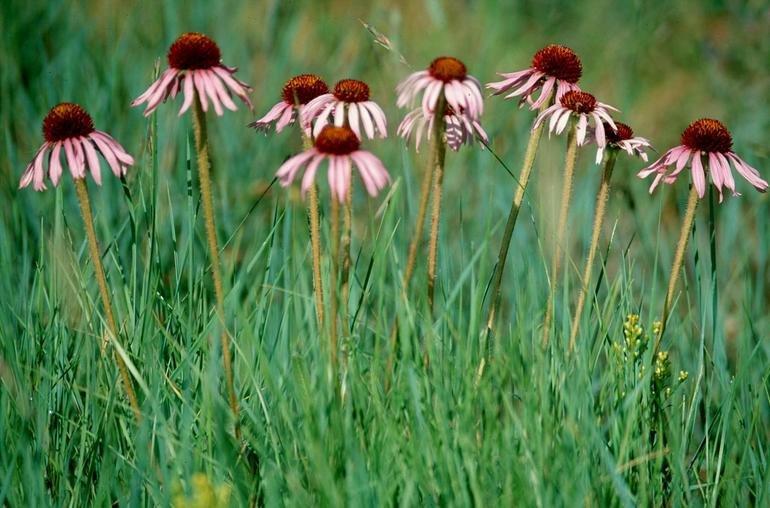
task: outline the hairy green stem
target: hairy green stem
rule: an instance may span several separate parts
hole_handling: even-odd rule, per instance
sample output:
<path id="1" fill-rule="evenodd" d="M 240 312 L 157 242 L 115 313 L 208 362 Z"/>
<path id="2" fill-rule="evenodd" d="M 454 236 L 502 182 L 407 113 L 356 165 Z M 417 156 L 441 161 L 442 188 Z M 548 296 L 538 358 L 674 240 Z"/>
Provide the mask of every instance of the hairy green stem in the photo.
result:
<path id="1" fill-rule="evenodd" d="M 574 171 L 577 155 L 576 123 L 573 122 L 568 134 L 567 148 L 564 171 L 564 177 L 559 215 L 554 244 L 550 276 L 550 288 L 543 328 L 542 345 L 547 346 L 549 340 L 551 323 L 554 313 L 555 300 L 559 285 L 560 272 L 563 258 L 566 253 L 565 243 L 566 235 L 566 228 L 573 187 Z"/>
<path id="2" fill-rule="evenodd" d="M 230 407 L 233 415 L 236 437 L 240 437 L 240 425 L 238 400 L 235 392 L 229 338 L 225 317 L 224 294 L 219 253 L 218 241 L 216 231 L 210 168 L 209 145 L 206 118 L 197 95 L 194 107 L 194 132 L 198 164 L 200 187 L 206 234 L 211 264 L 211 272 L 214 284 L 216 303 L 216 311 L 222 327 L 221 340 L 221 345 L 226 385 Z"/>
<path id="3" fill-rule="evenodd" d="M 618 150 L 610 147 L 606 152 L 602 177 L 596 199 L 595 214 L 589 250 L 582 274 L 582 281 L 575 313 L 573 317 L 569 345 L 569 352 L 574 350 L 580 322 L 592 276 L 592 272 L 606 211 L 610 188 L 610 181 L 617 157 Z"/>
<path id="4" fill-rule="evenodd" d="M 668 287 L 664 303 L 660 329 L 656 338 L 653 359 L 657 353 L 664 333 L 666 328 L 671 308 L 674 298 L 679 275 L 683 265 L 684 257 L 690 234 L 694 223 L 695 215 L 699 199 L 695 186 L 692 186 L 689 193 L 687 206 L 684 218 L 682 224 L 669 279 Z"/>
<path id="5" fill-rule="evenodd" d="M 512 236 L 526 191 L 529 179 L 532 171 L 543 129 L 545 123 L 541 123 L 536 128 L 532 129 L 525 153 L 523 165 L 516 185 L 516 189 L 507 220 L 496 263 L 490 291 L 491 299 L 488 312 L 486 332 L 488 341 L 494 332 L 495 320 L 500 306 L 502 291 L 501 284 Z M 539 112 L 548 107 L 550 101 L 545 101 Z M 491 348 L 488 343 L 487 349 Z"/>
<path id="6" fill-rule="evenodd" d="M 95 231 L 93 218 L 87 186 L 84 178 L 74 179 L 77 195 L 84 223 L 91 258 L 110 334 L 112 340 L 118 340 L 118 329 L 114 315 L 104 269 L 101 260 L 101 256 Z M 141 412 L 128 369 L 122 357 L 115 351 L 114 356 L 124 387 L 127 396 L 137 422 L 141 421 Z"/>
<path id="7" fill-rule="evenodd" d="M 445 101 L 442 97 L 437 103 L 433 128 L 433 151 L 431 163 L 433 167 L 432 200 L 431 226 L 429 239 L 427 291 L 429 308 L 433 310 L 435 282 L 437 271 L 438 249 L 438 239 L 440 220 L 443 178 L 446 150 L 444 114 L 445 108 Z"/>

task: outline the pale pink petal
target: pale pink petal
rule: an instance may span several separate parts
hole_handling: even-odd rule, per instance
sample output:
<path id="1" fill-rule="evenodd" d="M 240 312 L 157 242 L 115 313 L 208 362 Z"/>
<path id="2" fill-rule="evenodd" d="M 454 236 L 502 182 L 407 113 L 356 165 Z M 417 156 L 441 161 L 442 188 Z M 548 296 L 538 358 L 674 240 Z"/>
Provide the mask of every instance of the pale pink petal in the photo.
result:
<path id="1" fill-rule="evenodd" d="M 320 164 L 324 160 L 325 156 L 323 154 L 317 153 L 308 165 L 305 171 L 302 179 L 301 188 L 301 193 L 303 197 L 312 184 L 313 186 L 316 172 Z"/>
<path id="2" fill-rule="evenodd" d="M 737 193 L 735 187 L 735 182 L 733 178 L 728 160 L 724 155 L 720 153 L 715 153 L 716 156 L 719 162 L 722 172 L 723 180 L 726 187 L 731 191 L 734 196 L 738 194 Z"/>
<path id="3" fill-rule="evenodd" d="M 90 170 L 92 177 L 97 185 L 101 185 L 101 177 L 99 160 L 95 149 L 91 142 L 87 139 L 84 138 L 82 144 L 88 162 L 88 166 Z"/>
<path id="4" fill-rule="evenodd" d="M 367 161 L 366 159 L 360 157 L 360 151 L 356 151 L 350 154 L 350 156 L 354 163 L 355 163 L 368 194 L 375 197 L 378 191 L 378 187 L 369 171 Z"/>
<path id="5" fill-rule="evenodd" d="M 369 110 L 370 114 L 376 125 L 379 132 L 379 136 L 383 138 L 387 137 L 387 120 L 384 112 L 377 103 L 371 101 L 367 101 L 363 103 L 362 102 L 362 106 Z"/>
<path id="6" fill-rule="evenodd" d="M 97 130 L 88 135 L 91 138 L 100 138 L 110 147 L 120 161 L 124 164 L 130 166 L 134 164 L 134 160 L 115 139 L 105 132 Z"/>
<path id="7" fill-rule="evenodd" d="M 58 186 L 63 170 L 60 158 L 60 154 L 62 147 L 62 142 L 54 142 L 51 156 L 49 160 L 49 176 L 54 186 Z"/>
<path id="8" fill-rule="evenodd" d="M 315 149 L 309 149 L 291 158 L 282 164 L 276 173 L 276 177 L 279 179 L 281 186 L 287 186 L 291 184 L 302 165 L 309 159 L 318 153 Z"/>
<path id="9" fill-rule="evenodd" d="M 444 87 L 443 82 L 439 81 L 434 81 L 427 88 L 423 96 L 422 106 L 424 114 L 428 115 L 435 112 L 438 99 Z"/>
<path id="10" fill-rule="evenodd" d="M 348 106 L 348 120 L 351 130 L 355 133 L 359 140 L 363 139 L 362 138 L 360 129 L 359 118 L 359 104 L 353 103 Z"/>
<path id="11" fill-rule="evenodd" d="M 147 90 L 131 102 L 131 106 L 134 107 L 147 101 L 159 89 L 164 89 L 168 84 L 175 77 L 177 72 L 176 69 L 170 68 L 165 70 L 157 80 L 153 82 Z"/>
<path id="12" fill-rule="evenodd" d="M 374 129 L 374 125 L 368 111 L 364 108 L 361 108 L 360 114 L 362 123 L 365 131 L 369 139 L 373 139 L 375 135 Z"/>
<path id="13" fill-rule="evenodd" d="M 338 127 L 342 127 L 345 122 L 345 103 L 340 101 L 336 104 L 333 115 L 334 117 L 334 125 Z"/>
<path id="14" fill-rule="evenodd" d="M 203 112 L 208 112 L 208 102 L 206 90 L 204 81 L 203 76 L 200 71 L 196 70 L 187 70 L 188 78 L 192 80 L 195 86 L 197 92 L 197 96 L 202 108 Z"/>
<path id="15" fill-rule="evenodd" d="M 294 106 L 288 107 L 284 110 L 282 115 L 280 119 L 276 123 L 276 132 L 281 132 L 285 127 L 293 122 L 294 118 Z"/>
<path id="16" fill-rule="evenodd" d="M 70 172 L 75 179 L 82 178 L 84 177 L 84 170 L 80 164 L 74 147 L 75 143 L 71 138 L 64 140 L 64 146 L 67 162 Z"/>
<path id="17" fill-rule="evenodd" d="M 313 130 L 313 136 L 317 137 L 318 135 L 325 126 L 328 125 L 328 118 L 331 114 L 335 107 L 335 102 L 331 102 L 326 105 L 324 109 L 316 119 Z"/>
<path id="18" fill-rule="evenodd" d="M 596 119 L 595 127 L 594 131 L 596 138 L 596 142 L 597 146 L 602 147 L 606 146 L 606 139 L 604 127 L 601 119 Z"/>
<path id="19" fill-rule="evenodd" d="M 586 115 L 581 115 L 578 121 L 577 130 L 577 145 L 582 146 L 585 141 L 587 132 L 588 120 Z"/>
<path id="20" fill-rule="evenodd" d="M 727 152 L 726 156 L 733 161 L 735 167 L 739 174 L 745 178 L 748 182 L 761 192 L 765 192 L 768 187 L 768 183 L 762 179 L 758 171 L 741 159 L 733 152 Z"/>
<path id="21" fill-rule="evenodd" d="M 693 155 L 692 164 L 692 168 L 693 182 L 699 197 L 703 198 L 705 194 L 705 181 L 704 170 L 702 164 L 700 151 L 695 151 Z"/>
<path id="22" fill-rule="evenodd" d="M 236 111 L 237 107 L 223 83 L 213 71 L 209 71 L 210 84 L 218 96 L 221 102 L 225 107 L 231 111 Z"/>
<path id="23" fill-rule="evenodd" d="M 338 167 L 341 174 L 342 187 L 340 191 L 340 202 L 342 203 L 346 200 L 348 192 L 351 186 L 352 169 L 351 158 L 348 156 L 340 156 L 340 162 L 338 162 Z"/>
<path id="24" fill-rule="evenodd" d="M 49 142 L 46 142 L 33 160 L 33 188 L 38 191 L 45 190 L 46 188 L 44 181 L 44 160 L 50 146 Z"/>
<path id="25" fill-rule="evenodd" d="M 252 88 L 245 83 L 237 79 L 232 76 L 236 69 L 220 65 L 212 67 L 212 69 L 224 82 L 228 87 L 231 90 L 247 105 L 249 109 L 254 109 L 248 95 L 248 93 Z"/>
<path id="26" fill-rule="evenodd" d="M 93 135 L 96 133 L 91 133 L 90 138 L 96 145 L 99 151 L 105 159 L 113 172 L 118 177 L 122 176 L 124 172 L 117 158 L 117 156 L 113 149 L 113 145 L 109 143 L 103 138 Z"/>
<path id="27" fill-rule="evenodd" d="M 184 100 L 179 112 L 178 115 L 179 116 L 183 115 L 191 106 L 195 98 L 194 81 L 188 73 L 183 79 L 184 93 Z"/>
<path id="28" fill-rule="evenodd" d="M 561 115 L 555 129 L 556 134 L 560 134 L 563 132 L 567 125 L 571 116 L 571 112 L 567 109 L 566 112 Z"/>

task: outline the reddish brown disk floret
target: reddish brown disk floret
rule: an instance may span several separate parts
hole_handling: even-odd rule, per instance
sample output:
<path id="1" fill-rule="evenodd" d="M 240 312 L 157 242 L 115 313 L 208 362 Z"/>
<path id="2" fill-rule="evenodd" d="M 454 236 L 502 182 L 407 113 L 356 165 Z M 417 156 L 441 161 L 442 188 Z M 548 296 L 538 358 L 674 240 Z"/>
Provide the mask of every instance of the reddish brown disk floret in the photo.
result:
<path id="1" fill-rule="evenodd" d="M 692 122 L 683 132 L 681 138 L 681 143 L 691 149 L 708 152 L 728 153 L 732 148 L 732 138 L 730 133 L 724 124 L 719 121 L 714 119 L 704 118 Z"/>
<path id="2" fill-rule="evenodd" d="M 325 154 L 340 155 L 346 155 L 358 150 L 360 146 L 360 141 L 353 131 L 347 127 L 338 127 L 329 125 L 324 127 L 316 138 L 315 143 L 316 149 Z"/>
<path id="3" fill-rule="evenodd" d="M 72 103 L 60 103 L 49 111 L 44 119 L 42 128 L 44 137 L 47 142 L 52 143 L 75 137 L 86 136 L 95 130 L 92 119 L 88 113 L 79 105 Z"/>
<path id="4" fill-rule="evenodd" d="M 614 144 L 634 137 L 634 133 L 631 127 L 626 124 L 616 121 L 615 124 L 617 128 L 616 132 L 607 122 L 603 123 L 605 133 L 608 144 Z"/>
<path id="5" fill-rule="evenodd" d="M 168 51 L 167 58 L 170 67 L 177 69 L 189 70 L 198 69 L 205 69 L 213 67 L 219 64 L 221 59 L 221 53 L 219 48 L 213 40 L 204 34 L 191 32 L 183 34 L 175 40 Z"/>
<path id="6" fill-rule="evenodd" d="M 453 57 L 439 57 L 432 61 L 428 69 L 429 74 L 436 79 L 446 82 L 456 80 L 463 81 L 467 76 L 467 68 L 461 61 Z"/>
<path id="7" fill-rule="evenodd" d="M 290 79 L 286 82 L 282 90 L 282 99 L 289 104 L 294 104 L 297 102 L 302 105 L 306 104 L 317 97 L 329 92 L 327 84 L 318 76 L 313 74 L 301 74 Z"/>
<path id="8" fill-rule="evenodd" d="M 568 91 L 561 97 L 560 101 L 563 106 L 579 114 L 584 114 L 593 112 L 596 107 L 597 102 L 594 96 L 589 93 L 580 91 Z"/>
<path id="9" fill-rule="evenodd" d="M 368 101 L 370 96 L 370 90 L 368 85 L 362 81 L 351 79 L 345 79 L 340 81 L 335 85 L 333 93 L 336 98 L 343 102 L 352 103 Z"/>
<path id="10" fill-rule="evenodd" d="M 552 44 L 545 47 L 536 52 L 532 61 L 532 67 L 540 71 L 549 76 L 572 83 L 577 83 L 582 75 L 582 65 L 578 56 L 569 48 L 564 46 Z"/>

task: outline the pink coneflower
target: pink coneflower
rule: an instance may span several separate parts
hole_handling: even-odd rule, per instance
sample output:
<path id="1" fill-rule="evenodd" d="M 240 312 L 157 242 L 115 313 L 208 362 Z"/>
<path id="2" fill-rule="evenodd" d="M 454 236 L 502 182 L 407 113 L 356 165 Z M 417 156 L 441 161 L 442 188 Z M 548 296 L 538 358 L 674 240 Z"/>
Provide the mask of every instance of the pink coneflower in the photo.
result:
<path id="1" fill-rule="evenodd" d="M 313 134 L 315 137 L 330 121 L 330 115 L 335 126 L 349 125 L 358 137 L 362 139 L 361 126 L 369 139 L 373 139 L 376 133 L 382 138 L 387 137 L 386 120 L 385 114 L 379 105 L 370 100 L 370 90 L 368 85 L 362 81 L 351 79 L 345 79 L 337 82 L 332 93 L 326 93 L 315 98 L 304 107 L 302 113 L 302 124 L 310 124 L 314 119 Z"/>
<path id="2" fill-rule="evenodd" d="M 445 130 L 445 139 L 449 147 L 454 151 L 458 151 L 462 145 L 472 143 L 475 138 L 481 139 L 484 143 L 488 143 L 488 136 L 478 121 L 469 118 L 465 115 L 459 115 L 449 106 L 444 114 Z M 425 115 L 421 108 L 409 112 L 398 127 L 397 134 L 407 140 L 414 135 L 415 139 L 415 147 L 417 152 L 424 135 L 429 141 L 433 127 L 435 114 Z"/>
<path id="3" fill-rule="evenodd" d="M 291 158 L 280 167 L 276 174 L 282 186 L 290 185 L 301 168 L 307 164 L 302 180 L 301 189 L 303 196 L 313 183 L 317 169 L 324 160 L 329 160 L 328 181 L 332 194 L 340 203 L 344 203 L 351 183 L 352 165 L 356 166 L 368 193 L 374 197 L 390 180 L 389 174 L 380 160 L 368 151 L 360 150 L 360 140 L 350 128 L 326 125 L 315 139 L 314 147 L 307 150 Z"/>
<path id="4" fill-rule="evenodd" d="M 127 167 L 134 164 L 134 160 L 115 139 L 106 133 L 95 129 L 91 117 L 81 106 L 71 103 L 61 103 L 50 110 L 43 121 L 43 132 L 45 141 L 25 170 L 20 181 L 20 188 L 26 187 L 32 182 L 34 190 L 41 191 L 47 189 L 44 181 L 46 174 L 46 156 L 50 153 L 47 163 L 48 176 L 55 187 L 59 184 L 63 169 L 60 157 L 63 149 L 70 173 L 74 179 L 84 179 L 88 168 L 96 184 L 101 185 L 100 163 L 96 152 L 102 154 L 115 175 L 119 177 L 125 175 Z"/>
<path id="5" fill-rule="evenodd" d="M 714 119 L 705 118 L 694 121 L 682 133 L 680 145 L 671 149 L 651 165 L 637 174 L 641 178 L 645 178 L 653 173 L 657 173 L 649 189 L 651 193 L 661 181 L 668 184 L 673 184 L 677 177 L 690 162 L 694 186 L 700 198 L 704 198 L 706 186 L 705 170 L 710 173 L 712 182 L 718 190 L 720 203 L 723 199 L 722 190 L 723 186 L 730 190 L 734 196 L 740 194 L 735 191 L 735 183 L 730 168 L 731 163 L 742 177 L 761 192 L 765 192 L 769 184 L 759 176 L 759 172 L 736 155 L 732 150 L 732 136 L 723 123 Z M 668 167 L 674 165 L 674 170 L 667 174 Z M 704 166 L 702 158 L 707 156 L 707 166 Z"/>
<path id="6" fill-rule="evenodd" d="M 604 125 L 605 121 L 612 129 L 616 129 L 616 125 L 610 115 L 608 110 L 618 111 L 613 107 L 597 101 L 593 95 L 585 92 L 572 90 L 565 93 L 556 104 L 549 107 L 538 116 L 533 127 L 535 129 L 549 117 L 549 133 L 561 134 L 569 122 L 570 118 L 575 117 L 577 121 L 577 145 L 581 146 L 586 143 L 589 123 L 593 124 L 593 136 L 598 147 L 603 148 L 607 142 Z"/>
<path id="7" fill-rule="evenodd" d="M 223 113 L 223 106 L 232 111 L 238 109 L 230 96 L 232 92 L 252 109 L 252 105 L 247 94 L 253 89 L 233 76 L 238 69 L 221 64 L 221 51 L 213 40 L 204 34 L 191 32 L 181 35 L 170 47 L 167 56 L 169 67 L 145 92 L 130 104 L 136 106 L 147 103 L 144 115 L 149 116 L 159 105 L 170 97 L 174 98 L 182 89 L 184 93 L 184 101 L 179 113 L 180 117 L 191 106 L 196 95 L 200 101 L 203 111 L 208 111 L 209 100 L 220 117 Z"/>
<path id="8" fill-rule="evenodd" d="M 413 73 L 398 85 L 397 90 L 398 95 L 397 104 L 400 109 L 412 103 L 420 92 L 424 91 L 422 99 L 422 110 L 425 115 L 429 115 L 435 110 L 442 93 L 448 105 L 458 112 L 466 115 L 473 120 L 478 119 L 483 112 L 483 102 L 480 82 L 474 77 L 468 74 L 466 66 L 458 59 L 451 57 L 439 57 L 432 61 L 428 69 Z"/>
<path id="9" fill-rule="evenodd" d="M 287 81 L 283 87 L 281 96 L 282 100 L 276 104 L 261 118 L 249 124 L 249 126 L 262 131 L 267 131 L 274 122 L 277 133 L 284 128 L 294 122 L 297 108 L 301 116 L 305 107 L 314 99 L 328 92 L 328 86 L 319 76 L 312 74 L 302 74 L 293 77 Z M 303 122 L 302 129 L 306 131 L 309 125 Z"/>
<path id="10" fill-rule="evenodd" d="M 605 148 L 610 147 L 614 147 L 623 150 L 631 156 L 637 156 L 647 163 L 648 157 L 645 150 L 652 147 L 650 141 L 642 137 L 635 137 L 632 128 L 626 124 L 615 121 L 616 130 L 613 130 L 611 126 L 607 123 L 603 124 L 607 144 L 606 147 L 599 147 L 597 150 L 596 163 L 599 164 L 602 160 Z M 592 137 L 596 136 L 592 132 Z"/>
<path id="11" fill-rule="evenodd" d="M 537 109 L 549 99 L 553 90 L 556 89 L 556 100 L 560 99 L 567 92 L 580 90 L 577 84 L 582 74 L 582 65 L 580 59 L 570 48 L 559 45 L 549 45 L 536 52 L 532 60 L 531 67 L 525 70 L 509 73 L 498 73 L 504 80 L 497 82 L 489 83 L 485 86 L 493 91 L 493 95 L 498 95 L 506 93 L 505 99 L 520 97 L 520 105 L 527 101 L 533 109 Z M 536 100 L 532 99 L 539 89 L 540 94 Z"/>

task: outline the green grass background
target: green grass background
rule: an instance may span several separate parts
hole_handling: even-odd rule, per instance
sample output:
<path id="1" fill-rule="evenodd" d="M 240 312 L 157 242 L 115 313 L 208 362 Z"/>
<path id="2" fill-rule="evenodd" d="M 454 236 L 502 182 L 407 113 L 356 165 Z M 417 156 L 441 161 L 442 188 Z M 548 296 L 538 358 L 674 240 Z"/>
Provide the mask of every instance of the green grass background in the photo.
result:
<path id="1" fill-rule="evenodd" d="M 395 182 L 387 198 L 368 199 L 357 184 L 354 197 L 352 331 L 345 341 L 345 400 L 336 395 L 314 316 L 306 217 L 296 189 L 267 188 L 280 162 L 301 148 L 296 130 L 262 136 L 244 126 L 277 101 L 281 85 L 290 75 L 314 71 L 331 83 L 345 77 L 365 78 L 388 115 L 392 135 L 403 114 L 394 105 L 396 83 L 440 54 L 459 56 L 482 82 L 494 81 L 496 72 L 525 68 L 535 50 L 551 42 L 570 45 L 584 60 L 583 87 L 622 110 L 621 118 L 662 151 L 675 144 L 687 123 L 704 115 L 722 119 L 732 130 L 736 151 L 769 177 L 770 8 L 765 0 L 607 1 L 218 1 L 3 1 L 0 5 L 0 434 L 0 506 L 168 505 L 177 493 L 203 500 L 192 479 L 196 472 L 229 491 L 232 505 L 534 505 L 767 505 L 770 493 L 767 470 L 770 415 L 768 385 L 768 199 L 740 180 L 741 197 L 714 207 L 716 241 L 709 242 L 708 201 L 701 206 L 679 299 L 663 346 L 671 352 L 674 376 L 681 368 L 691 373 L 666 402 L 664 420 L 650 418 L 649 371 L 639 380 L 633 367 L 613 364 L 611 343 L 621 341 L 624 316 L 638 311 L 646 328 L 659 314 L 687 188 L 684 178 L 650 196 L 635 174 L 642 164 L 620 154 L 602 247 L 607 262 L 596 301 L 583 320 L 577 356 L 565 356 L 565 334 L 591 226 L 593 198 L 600 174 L 590 148 L 581 151 L 570 223 L 570 253 L 565 294 L 557 303 L 557 339 L 544 351 L 538 343 L 547 290 L 546 267 L 560 185 L 564 138 L 544 139 L 504 275 L 503 316 L 496 354 L 479 377 L 484 298 L 515 183 L 489 152 L 474 147 L 448 155 L 435 319 L 426 312 L 421 265 L 408 300 L 400 296 L 399 279 L 415 217 L 420 173 L 427 157 L 394 138 L 364 144 L 385 162 Z M 189 114 L 178 120 L 179 101 L 165 105 L 148 121 L 128 104 L 150 84 L 154 65 L 179 33 L 203 30 L 220 44 L 225 64 L 239 66 L 239 77 L 253 85 L 255 110 L 210 117 L 218 226 L 227 286 L 226 308 L 234 337 L 236 375 L 247 454 L 233 440 L 217 350 L 217 329 L 198 194 Z M 60 101 L 79 102 L 138 159 L 123 187 L 114 177 L 90 188 L 109 281 L 145 418 L 136 426 L 121 390 L 111 356 L 99 353 L 104 322 L 72 184 L 66 178 L 56 191 L 17 190 L 19 176 L 41 142 L 41 118 Z M 493 149 L 517 175 L 533 113 L 492 97 L 483 118 Z M 397 314 L 402 332 L 397 365 L 388 379 L 389 327 Z M 374 43 L 359 18 L 388 36 L 411 65 Z M 430 369 L 422 365 L 423 347 L 431 353 Z"/>

